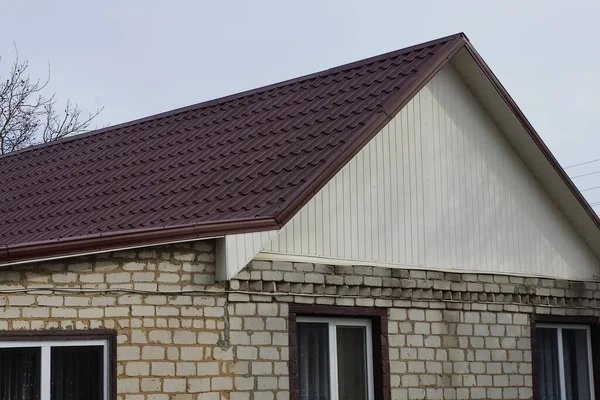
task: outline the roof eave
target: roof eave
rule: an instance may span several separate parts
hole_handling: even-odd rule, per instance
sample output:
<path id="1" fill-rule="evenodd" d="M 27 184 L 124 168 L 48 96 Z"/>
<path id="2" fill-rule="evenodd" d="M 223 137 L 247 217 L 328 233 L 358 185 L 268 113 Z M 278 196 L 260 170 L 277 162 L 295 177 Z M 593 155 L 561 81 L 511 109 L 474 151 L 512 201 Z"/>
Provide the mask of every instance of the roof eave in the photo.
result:
<path id="1" fill-rule="evenodd" d="M 203 239 L 233 234 L 271 230 L 281 228 L 273 218 L 262 218 L 260 219 L 242 219 L 198 224 L 135 230 L 58 239 L 57 240 L 26 243 L 21 243 L 0 247 L 0 266 L 51 259 L 73 257 L 80 255 L 162 244 L 169 243 Z"/>

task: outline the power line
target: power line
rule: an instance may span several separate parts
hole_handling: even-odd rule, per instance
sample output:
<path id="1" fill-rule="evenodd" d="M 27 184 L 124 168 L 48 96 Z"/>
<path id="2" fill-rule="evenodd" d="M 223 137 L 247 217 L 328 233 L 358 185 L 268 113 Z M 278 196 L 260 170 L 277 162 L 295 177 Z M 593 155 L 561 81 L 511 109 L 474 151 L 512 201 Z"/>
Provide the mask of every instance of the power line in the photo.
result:
<path id="1" fill-rule="evenodd" d="M 592 175 L 600 173 L 600 171 L 596 171 L 592 172 L 578 175 L 576 176 L 572 176 L 571 179 L 575 179 L 578 178 Z"/>
<path id="2" fill-rule="evenodd" d="M 600 186 L 596 186 L 594 187 L 588 188 L 580 190 L 580 192 L 591 191 L 589 190 L 599 189 L 600 187 Z"/>
<path id="3" fill-rule="evenodd" d="M 592 160 L 585 162 L 569 166 L 563 168 L 566 169 L 572 168 L 576 167 L 589 164 L 592 163 L 600 161 L 600 157 L 599 159 Z"/>

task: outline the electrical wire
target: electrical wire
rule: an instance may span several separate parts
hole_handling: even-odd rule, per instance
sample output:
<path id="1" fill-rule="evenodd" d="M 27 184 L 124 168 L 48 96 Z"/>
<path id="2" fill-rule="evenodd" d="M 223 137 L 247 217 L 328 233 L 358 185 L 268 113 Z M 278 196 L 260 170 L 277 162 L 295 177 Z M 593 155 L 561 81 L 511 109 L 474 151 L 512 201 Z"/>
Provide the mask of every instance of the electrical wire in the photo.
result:
<path id="1" fill-rule="evenodd" d="M 34 294 L 41 292 L 68 293 L 119 293 L 168 295 L 213 295 L 236 294 L 256 295 L 265 296 L 287 296 L 317 298 L 343 298 L 354 299 L 365 298 L 361 295 L 352 295 L 330 294 L 283 292 L 270 292 L 239 290 L 186 290 L 188 289 L 166 291 L 156 290 L 145 290 L 118 288 L 109 288 L 103 289 L 79 287 L 47 287 L 33 287 L 29 288 L 23 287 L 19 288 L 1 289 L 0 293 L 7 294 L 29 293 Z M 470 300 L 442 299 L 432 299 L 419 299 L 415 301 L 430 301 L 448 303 L 453 303 L 470 304 L 474 303 L 481 304 L 510 304 L 522 306 L 527 304 L 515 301 L 492 301 Z M 536 307 L 557 308 L 562 308 L 565 306 L 548 304 L 537 304 Z M 596 309 L 600 310 L 600 307 L 582 306 L 573 305 L 571 308 L 579 309 Z M 409 297 L 403 296 L 392 298 L 380 298 L 383 300 L 409 300 Z M 595 280 L 588 280 L 594 283 L 600 277 L 594 276 Z"/>
<path id="2" fill-rule="evenodd" d="M 591 191 L 589 190 L 599 189 L 600 187 L 600 186 L 596 186 L 594 187 L 588 188 L 580 190 L 580 192 Z"/>
<path id="3" fill-rule="evenodd" d="M 564 169 L 567 169 L 576 167 L 589 164 L 600 161 L 600 157 L 599 159 L 592 160 L 585 162 L 564 167 Z"/>
<path id="4" fill-rule="evenodd" d="M 600 173 L 600 171 L 596 171 L 592 172 L 578 175 L 576 176 L 572 176 L 571 179 L 574 179 L 587 176 L 598 174 Z"/>

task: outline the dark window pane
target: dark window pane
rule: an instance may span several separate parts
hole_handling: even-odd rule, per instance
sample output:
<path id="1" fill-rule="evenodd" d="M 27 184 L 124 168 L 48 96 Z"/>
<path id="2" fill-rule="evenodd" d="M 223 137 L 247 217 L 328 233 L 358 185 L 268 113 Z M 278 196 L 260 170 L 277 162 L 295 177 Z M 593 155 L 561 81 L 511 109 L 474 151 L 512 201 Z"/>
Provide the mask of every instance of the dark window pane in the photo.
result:
<path id="1" fill-rule="evenodd" d="M 338 392 L 339 399 L 350 400 L 363 400 L 367 399 L 367 365 L 366 342 L 366 328 L 353 326 L 338 326 L 336 334 L 337 338 L 338 383 Z"/>
<path id="2" fill-rule="evenodd" d="M 587 331 L 580 329 L 562 329 L 565 382 L 567 400 L 591 400 L 590 385 L 590 374 L 588 360 L 588 350 Z"/>
<path id="3" fill-rule="evenodd" d="M 41 352 L 40 348 L 2 348 L 0 351 L 0 400 L 40 400 L 40 362 Z"/>
<path id="4" fill-rule="evenodd" d="M 552 328 L 536 328 L 536 341 L 539 371 L 539 386 L 540 400 L 560 400 L 560 393 L 558 355 L 558 337 L 557 330 Z"/>
<path id="5" fill-rule="evenodd" d="M 328 324 L 324 323 L 298 323 L 297 328 L 298 354 L 299 396 L 299 400 L 330 400 L 330 378 L 329 353 Z"/>
<path id="6" fill-rule="evenodd" d="M 54 347 L 51 351 L 51 400 L 101 400 L 103 396 L 103 348 L 100 346 L 69 346 L 67 347 Z"/>

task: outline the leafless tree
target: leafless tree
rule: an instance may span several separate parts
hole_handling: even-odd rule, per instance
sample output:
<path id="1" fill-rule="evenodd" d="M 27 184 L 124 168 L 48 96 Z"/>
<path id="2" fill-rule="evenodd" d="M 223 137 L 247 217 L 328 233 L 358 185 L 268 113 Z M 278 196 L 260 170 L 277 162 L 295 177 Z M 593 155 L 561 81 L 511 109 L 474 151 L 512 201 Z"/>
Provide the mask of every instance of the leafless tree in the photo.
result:
<path id="1" fill-rule="evenodd" d="M 95 117 L 101 112 L 102 108 L 86 115 L 82 111 L 77 105 L 68 100 L 63 110 L 56 105 L 55 94 L 47 95 L 43 93 L 50 81 L 50 73 L 45 81 L 31 78 L 28 73 L 28 62 L 19 60 L 18 52 L 15 51 L 15 59 L 8 73 L 8 77 L 4 80 L 0 75 L 0 154 L 4 154 L 43 142 L 48 142 L 86 131 Z"/>

